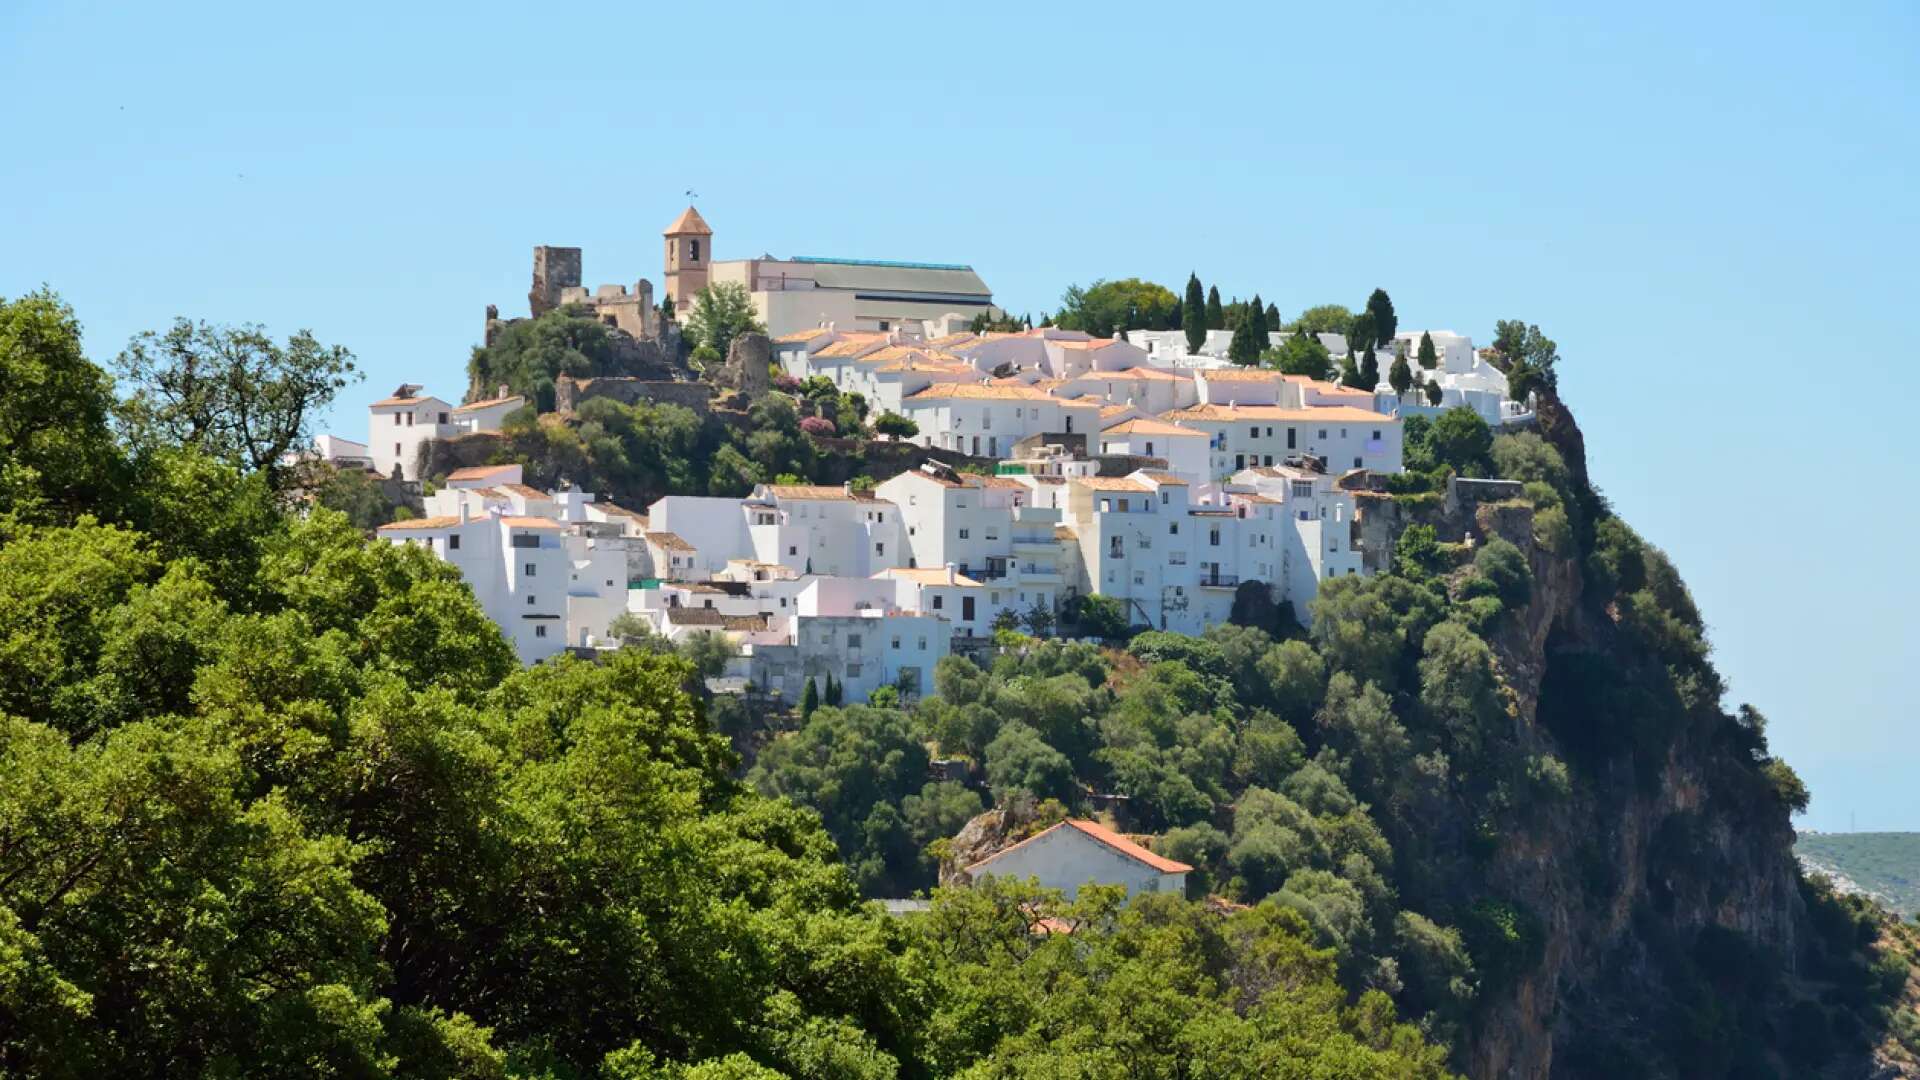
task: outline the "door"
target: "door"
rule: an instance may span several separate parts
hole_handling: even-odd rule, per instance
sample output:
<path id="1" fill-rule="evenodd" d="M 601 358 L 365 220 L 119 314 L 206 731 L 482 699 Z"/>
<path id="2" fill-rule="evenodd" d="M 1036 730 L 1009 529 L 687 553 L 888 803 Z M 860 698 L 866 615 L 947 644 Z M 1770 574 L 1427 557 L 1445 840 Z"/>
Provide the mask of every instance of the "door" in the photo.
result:
<path id="1" fill-rule="evenodd" d="M 962 597 L 962 621 L 971 623 L 975 617 L 975 598 L 971 596 Z"/>

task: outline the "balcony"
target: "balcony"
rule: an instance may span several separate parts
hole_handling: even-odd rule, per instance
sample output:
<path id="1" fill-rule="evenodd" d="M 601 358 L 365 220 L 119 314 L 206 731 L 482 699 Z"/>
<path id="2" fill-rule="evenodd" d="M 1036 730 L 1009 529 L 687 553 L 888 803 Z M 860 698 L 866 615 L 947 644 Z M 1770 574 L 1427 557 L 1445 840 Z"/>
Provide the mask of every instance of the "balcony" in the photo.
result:
<path id="1" fill-rule="evenodd" d="M 1237 575 L 1219 573 L 1215 571 L 1205 571 L 1200 578 L 1197 584 L 1202 587 L 1229 588 L 1238 588 L 1239 579 Z"/>

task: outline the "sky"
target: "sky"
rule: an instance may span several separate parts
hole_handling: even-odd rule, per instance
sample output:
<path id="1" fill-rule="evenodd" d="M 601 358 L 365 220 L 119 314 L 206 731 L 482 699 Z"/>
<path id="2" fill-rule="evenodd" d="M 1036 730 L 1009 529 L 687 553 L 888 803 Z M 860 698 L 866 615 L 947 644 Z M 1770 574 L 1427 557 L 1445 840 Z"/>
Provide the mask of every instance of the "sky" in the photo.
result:
<path id="1" fill-rule="evenodd" d="M 1636 530 L 1671 554 L 1699 600 L 1731 695 L 1768 715 L 1772 744 L 1812 787 L 1811 829 L 1920 829 L 1915 538 L 1920 533 L 1905 321 L 1920 283 L 1920 8 L 1905 2 L 1830 4 L 1398 5 L 728 5 L 92 4 L 13 0 L 0 7 L 0 297 L 50 285 L 76 307 L 97 362 L 177 316 L 312 332 L 354 351 L 367 375 L 327 417 L 327 428 L 364 440 L 366 403 L 406 380 L 457 399 L 487 303 L 523 315 L 534 244 L 582 246 L 587 283 L 661 281 L 661 231 L 696 192 L 719 258 L 803 254 L 971 263 L 1007 309 L 1041 315 L 1070 283 L 1139 275 L 1179 289 L 1191 271 L 1229 297 L 1258 293 L 1288 316 L 1319 302 L 1359 306 L 1376 285 L 1391 292 L 1403 328 L 1453 329 L 1487 343 L 1497 318 L 1533 321 L 1560 345 L 1563 394 L 1585 430 L 1593 479 Z"/>

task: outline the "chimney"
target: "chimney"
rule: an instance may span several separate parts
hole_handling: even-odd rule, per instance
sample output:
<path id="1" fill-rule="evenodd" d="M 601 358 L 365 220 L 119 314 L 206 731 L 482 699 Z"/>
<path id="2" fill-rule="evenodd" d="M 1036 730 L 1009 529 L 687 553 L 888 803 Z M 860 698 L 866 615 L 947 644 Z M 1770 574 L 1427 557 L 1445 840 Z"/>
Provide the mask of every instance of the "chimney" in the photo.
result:
<path id="1" fill-rule="evenodd" d="M 463 492 L 459 501 L 457 518 L 460 524 L 466 524 L 469 519 L 469 504 Z"/>
<path id="2" fill-rule="evenodd" d="M 957 584 L 957 568 L 955 563 L 949 562 L 945 564 L 946 576 L 946 583 L 949 585 Z"/>
<path id="3" fill-rule="evenodd" d="M 850 481 L 843 483 L 843 492 L 850 497 L 853 495 L 853 489 Z"/>

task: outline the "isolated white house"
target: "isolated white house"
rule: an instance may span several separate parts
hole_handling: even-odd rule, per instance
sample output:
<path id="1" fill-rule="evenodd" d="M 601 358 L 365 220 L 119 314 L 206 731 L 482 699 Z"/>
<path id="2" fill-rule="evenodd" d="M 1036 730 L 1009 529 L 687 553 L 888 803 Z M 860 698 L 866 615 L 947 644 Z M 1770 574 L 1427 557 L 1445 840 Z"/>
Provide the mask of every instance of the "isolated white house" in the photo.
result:
<path id="1" fill-rule="evenodd" d="M 1165 893 L 1184 897 L 1190 866 L 1161 856 L 1093 821 L 1069 819 L 964 868 L 965 875 L 975 882 L 993 876 L 1018 880 L 1034 879 L 1041 887 L 1060 890 L 1071 900 L 1082 886 L 1090 884 L 1123 886 L 1129 899 L 1145 893 Z"/>
<path id="2" fill-rule="evenodd" d="M 391 476 L 397 464 L 403 480 L 419 481 L 419 452 L 422 445 L 434 439 L 449 438 L 462 434 L 500 430 L 505 416 L 526 404 L 523 398 L 506 394 L 504 385 L 496 398 L 456 407 L 439 398 L 421 393 L 423 388 L 417 384 L 401 384 L 392 395 L 369 405 L 369 436 L 366 445 L 374 470 L 384 476 Z"/>

